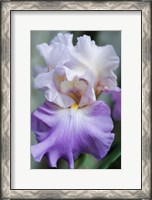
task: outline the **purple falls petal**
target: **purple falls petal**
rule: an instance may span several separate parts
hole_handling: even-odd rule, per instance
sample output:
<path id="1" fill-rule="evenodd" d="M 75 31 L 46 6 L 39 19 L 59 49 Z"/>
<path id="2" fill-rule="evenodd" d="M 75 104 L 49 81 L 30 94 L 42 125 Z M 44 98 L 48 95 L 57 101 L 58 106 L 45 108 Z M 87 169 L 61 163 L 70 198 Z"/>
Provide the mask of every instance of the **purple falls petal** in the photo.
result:
<path id="1" fill-rule="evenodd" d="M 114 102 L 114 104 L 112 114 L 115 120 L 116 120 L 120 121 L 121 119 L 121 91 L 115 92 L 117 91 L 113 91 L 112 94 L 112 98 Z"/>
<path id="2" fill-rule="evenodd" d="M 109 90 L 106 91 L 102 94 L 110 96 L 111 99 L 113 103 L 112 114 L 112 116 L 115 120 L 120 121 L 121 119 L 121 90 L 118 86 L 116 89 L 116 90 L 109 91 Z"/>
<path id="3" fill-rule="evenodd" d="M 57 167 L 57 163 L 58 159 L 62 158 L 66 160 L 69 164 L 69 168 L 74 168 L 74 159 L 82 153 L 86 153 L 90 154 L 94 156 L 98 159 L 101 159 L 106 156 L 106 155 L 109 150 L 114 139 L 114 134 L 111 132 L 113 128 L 113 124 L 112 120 L 110 116 L 110 110 L 108 106 L 104 102 L 100 101 L 96 101 L 92 105 L 82 108 L 74 109 L 66 108 L 68 109 L 63 109 L 49 102 L 46 102 L 35 111 L 32 114 L 32 129 L 35 133 L 38 143 L 38 144 L 32 146 L 32 153 L 33 157 L 36 161 L 40 161 L 43 156 L 46 155 L 48 159 L 48 162 L 51 167 Z"/>

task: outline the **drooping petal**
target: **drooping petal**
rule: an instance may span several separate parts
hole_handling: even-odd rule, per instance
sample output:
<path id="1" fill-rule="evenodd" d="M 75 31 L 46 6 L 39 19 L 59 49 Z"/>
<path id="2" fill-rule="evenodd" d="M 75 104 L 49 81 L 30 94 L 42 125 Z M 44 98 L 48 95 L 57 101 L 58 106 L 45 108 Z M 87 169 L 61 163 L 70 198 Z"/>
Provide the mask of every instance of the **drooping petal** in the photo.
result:
<path id="1" fill-rule="evenodd" d="M 121 91 L 118 92 L 114 91 L 112 93 L 112 98 L 114 102 L 114 104 L 112 112 L 113 118 L 118 121 L 122 120 L 121 119 Z"/>
<path id="2" fill-rule="evenodd" d="M 108 106 L 101 101 L 98 101 L 87 107 L 77 109 L 73 108 L 62 109 L 52 103 L 46 102 L 35 111 L 32 114 L 32 121 L 34 117 L 34 126 L 32 126 L 32 129 L 35 133 L 39 131 L 39 137 L 38 144 L 32 146 L 32 153 L 33 157 L 36 161 L 40 161 L 45 154 L 51 167 L 56 167 L 57 160 L 61 158 L 66 159 L 69 164 L 69 168 L 74 168 L 74 159 L 76 159 L 79 154 L 84 153 L 88 153 L 94 155 L 97 159 L 101 159 L 106 155 L 109 150 L 114 139 L 114 134 L 111 132 L 113 128 L 113 124 L 110 115 L 110 110 Z M 38 122 L 43 123 L 48 126 L 44 128 L 44 125 L 41 127 Z M 44 138 L 44 130 L 48 131 L 46 136 Z"/>
<path id="3" fill-rule="evenodd" d="M 69 59 L 67 50 L 63 44 L 59 43 L 55 43 L 51 45 L 45 44 L 47 43 L 43 43 L 41 44 L 40 44 L 36 46 L 47 65 L 48 69 L 51 70 L 57 66 L 59 65 L 63 65 L 67 62 L 68 62 Z"/>
<path id="4" fill-rule="evenodd" d="M 110 110 L 108 106 L 101 101 L 98 101 L 88 107 L 83 108 L 85 109 L 80 109 L 81 112 L 77 119 L 77 124 L 79 124 L 76 129 L 77 134 L 76 135 L 74 142 L 79 141 L 78 145 L 73 144 L 74 150 L 74 157 L 77 157 L 80 153 L 81 152 L 88 153 L 93 155 L 98 159 L 102 159 L 107 153 L 110 148 L 114 138 L 114 134 L 112 133 L 111 132 L 113 128 L 113 124 L 112 120 L 110 116 Z"/>
<path id="5" fill-rule="evenodd" d="M 113 104 L 112 111 L 112 116 L 115 120 L 120 121 L 121 119 L 121 90 L 118 86 L 116 89 L 117 90 L 111 91 L 108 90 L 103 93 L 102 94 L 110 96 L 111 99 Z"/>
<path id="6" fill-rule="evenodd" d="M 57 119 L 53 117 L 58 110 L 60 110 L 60 107 L 54 104 L 44 103 L 43 105 L 39 106 L 37 110 L 34 111 L 31 117 L 31 128 L 34 132 L 38 141 L 41 141 L 45 139 L 48 135 L 48 134 L 52 128 L 53 127 L 57 124 Z M 51 109 L 50 107 L 51 105 Z"/>

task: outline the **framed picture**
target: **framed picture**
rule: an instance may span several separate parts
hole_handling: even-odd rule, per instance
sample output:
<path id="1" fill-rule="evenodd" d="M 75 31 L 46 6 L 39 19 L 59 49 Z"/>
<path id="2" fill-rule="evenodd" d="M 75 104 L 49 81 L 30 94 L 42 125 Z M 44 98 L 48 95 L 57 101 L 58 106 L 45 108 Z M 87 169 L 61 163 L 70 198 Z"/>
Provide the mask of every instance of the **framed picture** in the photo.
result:
<path id="1" fill-rule="evenodd" d="M 150 48 L 151 43 L 150 20 L 151 16 L 150 1 L 142 2 L 138 1 L 122 2 L 91 2 L 79 1 L 75 2 L 63 1 L 44 2 L 36 1 L 32 2 L 22 1 L 15 2 L 1 1 L 1 8 L 2 17 L 1 32 L 2 55 L 1 60 L 2 107 L 1 140 L 2 144 L 1 159 L 1 181 L 2 199 L 15 199 L 19 198 L 30 199 L 48 199 L 80 198 L 86 199 L 90 198 L 111 199 L 123 198 L 127 199 L 151 199 L 150 187 L 151 161 L 150 101 L 149 103 L 150 93 L 151 61 Z"/>

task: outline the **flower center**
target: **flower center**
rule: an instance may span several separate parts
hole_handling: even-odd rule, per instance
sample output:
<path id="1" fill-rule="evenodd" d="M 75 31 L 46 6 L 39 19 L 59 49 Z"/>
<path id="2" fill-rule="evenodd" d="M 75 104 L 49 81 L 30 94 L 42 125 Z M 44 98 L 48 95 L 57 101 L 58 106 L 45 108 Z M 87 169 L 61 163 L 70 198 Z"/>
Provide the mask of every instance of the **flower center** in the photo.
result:
<path id="1" fill-rule="evenodd" d="M 76 103 L 74 103 L 71 107 L 71 109 L 77 109 L 79 105 Z"/>
<path id="2" fill-rule="evenodd" d="M 65 80 L 60 83 L 60 90 L 62 93 L 67 95 L 73 99 L 76 103 L 76 104 L 80 104 L 79 103 L 83 94 L 86 92 L 88 85 L 87 81 L 83 80 L 85 79 L 79 79 L 77 78 L 71 81 Z"/>

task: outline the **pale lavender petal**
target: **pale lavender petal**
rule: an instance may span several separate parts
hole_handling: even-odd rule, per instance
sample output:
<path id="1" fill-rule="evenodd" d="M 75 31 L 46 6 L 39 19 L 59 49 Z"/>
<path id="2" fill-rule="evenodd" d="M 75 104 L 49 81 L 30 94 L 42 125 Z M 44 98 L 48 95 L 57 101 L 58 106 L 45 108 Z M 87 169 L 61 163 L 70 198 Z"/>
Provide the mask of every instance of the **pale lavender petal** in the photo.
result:
<path id="1" fill-rule="evenodd" d="M 73 34 L 68 33 L 64 34 L 62 33 L 58 33 L 58 35 L 49 43 L 52 44 L 59 43 L 64 45 L 67 46 L 73 46 L 72 42 L 73 38 Z"/>
<path id="2" fill-rule="evenodd" d="M 44 59 L 47 64 L 48 64 L 48 60 L 50 53 L 52 50 L 53 46 L 49 46 L 47 43 L 44 43 L 36 45 L 36 47 L 38 50 L 40 54 Z"/>
<path id="3" fill-rule="evenodd" d="M 54 86 L 54 84 L 52 80 L 53 75 L 52 72 L 52 71 L 45 73 L 41 73 L 37 76 L 36 76 L 34 80 L 35 88 L 39 89 L 44 88 L 50 88 Z"/>
<path id="4" fill-rule="evenodd" d="M 48 89 L 45 93 L 45 96 L 47 100 L 54 103 L 63 108 L 68 108 L 72 106 L 75 102 L 72 98 L 64 94 L 59 93 L 57 90 L 52 89 Z"/>
<path id="5" fill-rule="evenodd" d="M 45 96 L 48 101 L 55 103 L 61 107 L 66 108 L 71 106 L 76 102 L 73 99 L 68 96 L 64 94 L 61 94 L 57 87 L 56 86 L 54 80 L 54 72 L 53 70 L 47 73 L 42 73 L 37 76 L 34 81 L 35 85 L 36 88 L 41 89 L 44 91 Z"/>
<path id="6" fill-rule="evenodd" d="M 76 74 L 71 70 L 65 66 L 58 66 L 60 67 L 56 67 L 55 71 L 55 75 L 56 74 L 60 76 L 64 76 L 65 75 L 68 81 L 71 81 L 75 78 Z"/>
<path id="7" fill-rule="evenodd" d="M 69 59 L 69 58 L 67 50 L 63 44 L 58 43 L 52 44 L 54 45 L 49 45 L 45 43 L 37 45 L 37 48 L 44 59 L 44 60 L 46 63 L 49 70 L 51 70 L 57 66 L 59 65 L 63 65 L 70 60 Z"/>
<path id="8" fill-rule="evenodd" d="M 80 100 L 79 105 L 81 107 L 86 106 L 84 105 L 89 105 L 95 101 L 96 99 L 94 91 L 94 77 L 92 73 L 90 72 L 92 71 L 87 70 L 85 73 L 80 76 L 79 76 L 75 73 L 76 72 L 66 67 L 58 67 L 56 70 L 57 73 L 61 75 L 65 74 L 68 81 L 71 81 L 75 79 L 83 80 L 87 82 L 87 87 L 86 91 L 84 91 Z M 80 86 L 80 89 L 82 89 L 82 83 Z"/>
<path id="9" fill-rule="evenodd" d="M 87 70 L 81 77 L 80 75 L 80 79 L 85 80 L 88 82 L 88 86 L 87 89 L 83 94 L 79 103 L 79 106 L 82 107 L 86 105 L 89 105 L 93 103 L 96 99 L 95 93 L 94 90 L 94 81 L 95 83 L 94 77 L 90 70 Z"/>
<path id="10" fill-rule="evenodd" d="M 114 72 L 118 67 L 119 65 L 119 58 L 116 53 L 112 45 L 101 46 L 97 46 L 94 41 L 92 41 L 90 37 L 85 35 L 84 36 L 78 37 L 78 41 L 75 48 L 71 49 L 70 50 L 69 52 L 71 56 L 71 60 L 73 60 L 73 64 L 75 64 L 75 68 L 78 68 L 80 65 L 82 69 L 87 69 L 89 68 L 94 74 L 96 78 L 96 84 L 100 84 L 100 88 L 102 85 L 102 91 L 107 90 L 105 89 L 114 90 L 117 86 L 117 78 Z"/>
<path id="11" fill-rule="evenodd" d="M 95 94 L 93 89 L 89 84 L 88 87 L 85 93 L 84 92 L 79 103 L 79 107 L 81 107 L 92 104 L 96 99 Z"/>
<path id="12" fill-rule="evenodd" d="M 95 101 L 96 99 L 94 91 L 94 78 L 92 74 L 89 70 L 83 75 L 81 76 L 77 76 L 73 71 L 68 68 L 64 66 L 58 66 L 53 70 L 49 72 L 45 73 L 42 73 L 37 76 L 34 81 L 35 85 L 35 88 L 42 89 L 47 100 L 50 102 L 56 103 L 58 105 L 63 108 L 67 108 L 72 106 L 75 103 L 79 104 L 80 108 L 84 106 L 89 105 Z M 74 97 L 73 98 L 70 94 L 74 95 Z"/>
<path id="13" fill-rule="evenodd" d="M 40 66 L 34 66 L 33 69 L 33 77 L 35 77 L 39 74 L 41 73 L 45 73 L 48 72 L 48 67 L 44 66 L 46 67 Z"/>
<path id="14" fill-rule="evenodd" d="M 76 159 L 79 154 L 84 153 L 88 153 L 94 155 L 97 159 L 101 159 L 106 155 L 109 150 L 114 139 L 114 134 L 111 132 L 113 128 L 113 123 L 110 116 L 110 110 L 108 106 L 101 101 L 97 101 L 91 105 L 83 108 L 75 109 L 61 109 L 53 104 L 48 102 L 46 102 L 35 111 L 33 112 L 32 116 L 37 119 L 37 122 L 34 122 L 33 131 L 38 131 L 40 136 L 44 134 L 44 132 L 48 131 L 47 136 L 43 138 L 43 136 L 39 138 L 38 144 L 32 146 L 32 153 L 33 157 L 36 161 L 40 161 L 43 156 L 47 154 L 48 161 L 51 167 L 56 167 L 58 159 L 62 158 L 66 160 L 69 164 L 69 168 L 74 168 L 74 159 Z M 43 126 L 41 127 L 38 122 L 43 123 L 48 126 L 41 125 Z"/>

